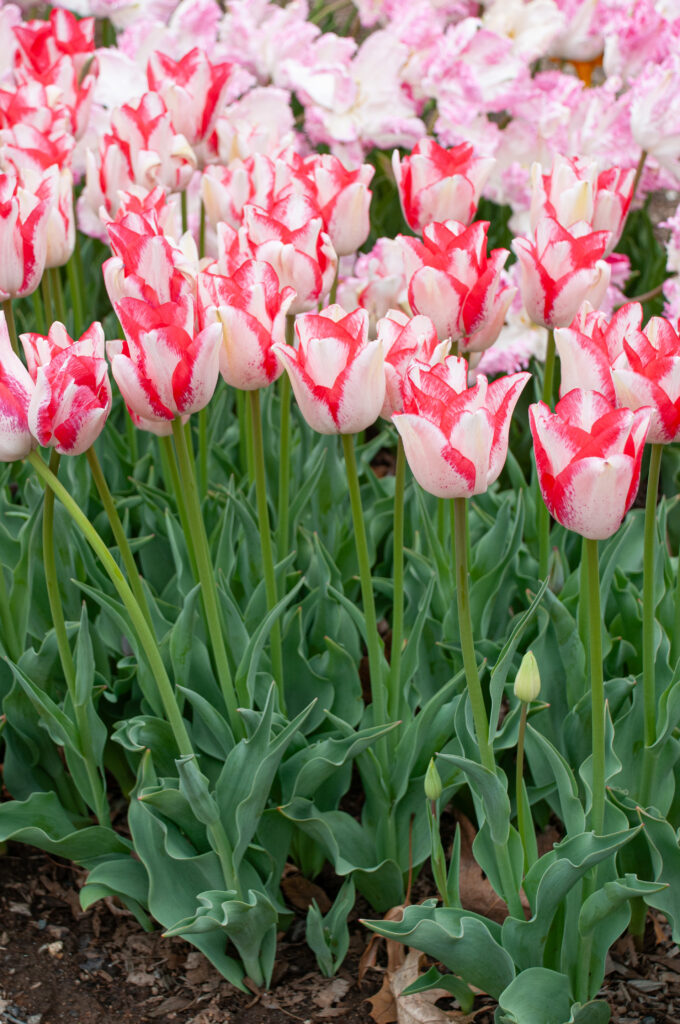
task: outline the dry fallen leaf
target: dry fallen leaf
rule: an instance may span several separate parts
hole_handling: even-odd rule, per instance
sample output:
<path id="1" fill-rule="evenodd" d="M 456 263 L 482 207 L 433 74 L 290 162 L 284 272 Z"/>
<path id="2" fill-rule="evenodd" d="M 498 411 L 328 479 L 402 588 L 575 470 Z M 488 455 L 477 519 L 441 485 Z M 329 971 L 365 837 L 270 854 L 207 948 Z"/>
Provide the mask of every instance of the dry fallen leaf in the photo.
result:
<path id="1" fill-rule="evenodd" d="M 339 1002 L 343 999 L 350 987 L 350 982 L 348 979 L 339 977 L 332 980 L 313 996 L 313 1000 L 316 1005 L 323 1008 L 329 1007 Z"/>
<path id="2" fill-rule="evenodd" d="M 376 968 L 378 951 L 381 941 L 386 943 L 388 962 L 387 971 L 394 971 L 402 964 L 405 957 L 405 948 L 402 944 L 393 940 L 387 940 L 383 937 L 374 933 L 371 937 L 360 959 L 358 970 L 358 984 L 362 982 L 367 970 L 371 968 Z M 402 921 L 405 905 L 399 905 L 389 909 L 382 920 L 388 921 Z"/>
<path id="3" fill-rule="evenodd" d="M 386 972 L 381 989 L 370 1001 L 372 1006 L 371 1015 L 377 1024 L 443 1024 L 455 1019 L 460 1020 L 466 1018 L 443 1010 L 435 1005 L 437 1000 L 443 998 L 450 998 L 450 994 L 444 989 L 435 989 L 409 996 L 402 996 L 401 992 L 420 977 L 423 955 L 417 950 L 410 950 L 403 962 L 396 970 Z"/>
<path id="4" fill-rule="evenodd" d="M 327 914 L 331 907 L 331 902 L 323 889 L 299 873 L 289 875 L 281 880 L 281 888 L 288 903 L 296 909 L 306 911 L 314 899 L 322 914 Z"/>

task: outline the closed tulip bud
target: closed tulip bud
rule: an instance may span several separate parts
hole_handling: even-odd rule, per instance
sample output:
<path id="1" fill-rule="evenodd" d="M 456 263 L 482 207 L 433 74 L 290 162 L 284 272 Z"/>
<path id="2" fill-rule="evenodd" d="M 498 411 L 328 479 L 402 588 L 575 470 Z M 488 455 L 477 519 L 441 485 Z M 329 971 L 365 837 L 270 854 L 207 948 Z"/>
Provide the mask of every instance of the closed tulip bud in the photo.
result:
<path id="1" fill-rule="evenodd" d="M 441 797 L 443 788 L 441 779 L 435 764 L 434 758 L 431 758 L 429 763 L 424 782 L 424 787 L 426 798 L 431 801 L 436 801 Z"/>
<path id="2" fill-rule="evenodd" d="M 521 701 L 525 703 L 529 703 L 537 699 L 540 692 L 541 683 L 538 665 L 533 651 L 529 650 L 524 655 L 514 683 L 514 694 Z"/>

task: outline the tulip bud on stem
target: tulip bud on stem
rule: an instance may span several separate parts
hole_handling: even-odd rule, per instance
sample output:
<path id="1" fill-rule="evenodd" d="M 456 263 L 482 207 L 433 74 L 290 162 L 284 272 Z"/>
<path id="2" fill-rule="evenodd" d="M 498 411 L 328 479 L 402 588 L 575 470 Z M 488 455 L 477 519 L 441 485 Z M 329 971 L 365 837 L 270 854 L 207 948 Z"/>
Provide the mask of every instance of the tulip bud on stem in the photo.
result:
<path id="1" fill-rule="evenodd" d="M 429 764 L 424 784 L 427 807 L 428 822 L 430 827 L 431 847 L 431 864 L 434 880 L 442 902 L 444 906 L 450 906 L 450 901 L 448 893 L 446 861 L 440 835 L 438 802 L 442 792 L 442 786 L 440 777 L 432 757 Z"/>
<path id="2" fill-rule="evenodd" d="M 266 480 L 259 389 L 247 391 L 250 413 L 250 424 L 252 433 L 258 520 L 268 612 L 274 608 L 278 600 L 266 488 Z M 282 646 L 279 619 L 271 625 L 270 640 L 272 667 L 278 690 L 280 708 L 285 713 Z"/>
<path id="3" fill-rule="evenodd" d="M 521 701 L 521 708 L 516 761 L 516 799 L 518 830 L 524 850 L 524 867 L 526 873 L 531 865 L 528 845 L 530 841 L 531 815 L 523 779 L 524 767 L 524 748 L 528 706 L 540 694 L 540 676 L 535 656 L 530 649 L 523 658 L 515 680 L 514 689 L 515 697 Z"/>
<path id="4" fill-rule="evenodd" d="M 598 541 L 586 538 L 584 547 L 587 561 L 591 694 L 592 742 L 592 802 L 590 824 L 595 835 L 603 835 L 605 804 L 605 706 L 602 643 L 602 619 L 600 597 Z M 578 966 L 577 986 L 579 998 L 584 1002 L 592 996 L 590 992 L 591 958 L 593 936 L 590 932 L 583 940 L 583 947 Z M 582 890 L 582 903 L 597 890 L 598 869 L 596 865 L 584 879 Z"/>
<path id="5" fill-rule="evenodd" d="M 539 547 L 539 564 L 538 577 L 541 581 L 548 575 L 550 551 L 550 515 L 543 501 L 540 489 L 537 480 L 536 487 L 537 528 Z M 553 400 L 555 361 L 555 345 L 554 330 L 549 328 L 544 371 L 542 399 L 552 410 Z"/>
<path id="6" fill-rule="evenodd" d="M 456 590 L 460 638 L 468 693 L 472 710 L 481 762 L 484 768 L 495 775 L 496 767 L 493 749 L 489 739 L 489 724 L 477 666 L 470 610 L 467 533 L 468 504 L 466 498 L 453 498 L 454 522 L 454 553 L 456 576 Z M 495 852 L 505 900 L 512 916 L 524 919 L 521 902 L 513 881 L 513 875 L 507 844 L 494 844 Z"/>

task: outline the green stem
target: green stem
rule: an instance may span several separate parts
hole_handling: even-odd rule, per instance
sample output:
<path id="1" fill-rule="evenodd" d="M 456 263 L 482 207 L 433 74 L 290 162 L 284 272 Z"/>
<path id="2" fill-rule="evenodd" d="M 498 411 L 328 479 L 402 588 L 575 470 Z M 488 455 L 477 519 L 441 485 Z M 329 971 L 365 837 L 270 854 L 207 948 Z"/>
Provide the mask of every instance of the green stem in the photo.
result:
<path id="1" fill-rule="evenodd" d="M 437 501 L 437 536 L 442 548 L 445 548 L 446 542 L 446 499 L 438 498 Z"/>
<path id="2" fill-rule="evenodd" d="M 79 280 L 76 263 L 75 250 L 67 264 L 67 273 L 70 295 L 74 318 L 74 338 L 79 338 L 82 334 L 84 326 L 83 300 L 79 284 Z"/>
<path id="3" fill-rule="evenodd" d="M 206 496 L 208 485 L 208 409 L 206 407 L 198 412 L 198 472 L 199 488 L 201 496 Z"/>
<path id="4" fill-rule="evenodd" d="M 36 289 L 31 296 L 34 312 L 36 332 L 42 336 L 46 336 L 46 330 L 45 315 L 39 288 Z"/>
<path id="5" fill-rule="evenodd" d="M 602 651 L 602 628 L 600 598 L 598 544 L 597 540 L 585 539 L 585 554 L 587 562 L 590 652 L 592 736 L 592 803 L 590 825 L 595 834 L 602 835 L 604 826 L 605 796 L 605 708 Z M 591 931 L 583 940 L 577 967 L 577 995 L 583 1003 L 591 997 L 592 954 L 593 938 Z M 598 888 L 598 870 L 597 866 L 590 870 L 582 885 L 582 905 Z"/>
<path id="6" fill-rule="evenodd" d="M 636 169 L 633 185 L 632 194 L 632 198 L 634 200 L 648 154 L 647 150 L 642 149 Z"/>
<path id="7" fill-rule="evenodd" d="M 674 624 L 673 635 L 671 641 L 671 666 L 675 667 L 680 657 L 680 548 L 677 553 L 676 568 L 676 582 L 674 596 Z"/>
<path id="8" fill-rule="evenodd" d="M 454 552 L 456 575 L 456 590 L 460 637 L 465 673 L 482 765 L 495 774 L 495 760 L 489 738 L 489 724 L 476 661 L 469 600 L 469 579 L 467 553 L 467 498 L 453 498 L 454 518 Z"/>
<path id="9" fill-rule="evenodd" d="M 166 491 L 170 493 L 171 487 L 175 497 L 178 513 L 184 536 L 192 572 L 193 579 L 198 582 L 198 574 L 191 532 L 187 515 L 186 506 L 174 449 L 170 436 L 161 436 L 159 440 L 164 481 Z"/>
<path id="10" fill-rule="evenodd" d="M 18 635 L 12 618 L 9 596 L 4 571 L 4 567 L 0 562 L 0 621 L 2 625 L 2 638 L 5 649 L 12 661 L 17 662 L 21 656 L 22 652 Z"/>
<path id="11" fill-rule="evenodd" d="M 81 329 L 84 325 L 84 303 L 83 298 L 86 292 L 80 239 L 80 233 L 76 231 L 74 251 L 70 262 L 74 262 L 75 266 L 77 292 L 80 300 L 80 319 Z"/>
<path id="12" fill-rule="evenodd" d="M 288 375 L 285 371 L 280 380 L 280 440 L 277 521 L 277 548 L 279 560 L 288 555 L 289 517 L 290 455 L 290 423 L 291 387 Z M 295 316 L 289 313 L 286 318 L 286 343 L 292 345 L 294 341 L 294 333 Z"/>
<path id="13" fill-rule="evenodd" d="M 188 229 L 188 205 L 187 194 L 186 189 L 181 191 L 180 196 L 181 214 L 182 234 L 186 233 Z"/>
<path id="14" fill-rule="evenodd" d="M 46 321 L 49 327 L 54 320 L 55 316 L 51 291 L 49 275 L 45 270 L 41 279 L 41 288 L 43 303 L 45 311 Z"/>
<path id="15" fill-rule="evenodd" d="M 336 303 L 337 296 L 337 292 L 339 280 L 339 260 L 338 260 L 329 296 L 329 305 L 332 305 Z"/>
<path id="16" fill-rule="evenodd" d="M 353 435 L 341 435 L 341 439 L 347 472 L 356 548 L 365 621 L 374 725 L 383 725 L 386 721 L 385 689 L 382 678 L 381 653 L 381 641 L 378 633 L 368 547 L 360 493 L 360 487 L 354 445 Z M 378 743 L 382 763 L 386 768 L 386 745 L 383 738 Z"/>
<path id="17" fill-rule="evenodd" d="M 388 719 L 395 722 L 401 717 L 402 705 L 402 694 L 400 674 L 403 641 L 404 593 L 404 500 L 406 459 L 402 440 L 399 436 L 397 447 L 395 478 L 393 536 L 393 601 L 390 686 L 388 697 Z"/>
<path id="18" fill-rule="evenodd" d="M 657 501 L 663 444 L 651 444 L 645 511 L 643 560 L 643 673 L 644 729 L 643 773 L 640 803 L 645 808 L 649 800 L 654 765 L 651 748 L 656 740 L 656 714 L 657 710 L 655 672 L 655 620 L 654 579 L 657 530 Z"/>
<path id="19" fill-rule="evenodd" d="M 148 662 L 180 755 L 193 754 L 192 745 L 177 703 L 172 685 L 166 671 L 155 640 L 127 582 L 105 543 L 69 493 L 45 464 L 36 452 L 32 452 L 27 458 L 44 483 L 51 488 L 82 532 L 85 538 L 98 556 L 124 604 Z"/>
<path id="20" fill-rule="evenodd" d="M 108 486 L 99 460 L 93 447 L 86 451 L 86 456 L 99 497 L 105 510 L 124 565 L 129 584 L 136 600 L 149 626 L 153 630 L 152 619 L 142 584 L 139 572 L 113 498 Z"/>
<path id="21" fill-rule="evenodd" d="M 523 844 L 525 871 L 528 865 L 528 853 L 525 842 L 526 829 L 527 825 L 525 812 L 523 778 L 524 768 L 524 749 L 528 704 L 522 700 L 517 749 L 516 762 L 516 800 L 518 831 Z"/>
<path id="22" fill-rule="evenodd" d="M 200 204 L 199 235 L 198 250 L 199 258 L 203 258 L 205 254 L 206 218 L 205 205 L 201 197 Z"/>
<path id="23" fill-rule="evenodd" d="M 208 827 L 215 851 L 219 859 L 226 885 L 227 890 L 234 890 L 238 898 L 242 899 L 242 890 L 237 871 L 234 864 L 233 851 L 225 829 L 220 820 L 211 823 Z"/>
<path id="24" fill-rule="evenodd" d="M 579 634 L 585 654 L 586 662 L 586 671 L 589 671 L 589 622 L 588 599 L 587 565 L 586 538 L 582 538 L 581 551 L 581 560 L 579 570 L 579 588 L 577 617 Z"/>
<path id="25" fill-rule="evenodd" d="M 67 635 L 58 580 L 54 542 L 54 511 L 55 493 L 50 487 L 46 487 L 43 505 L 42 539 L 44 568 L 49 606 L 54 627 L 59 656 L 68 690 L 73 700 L 75 693 L 75 667 Z M 56 450 L 52 449 L 49 462 L 49 470 L 57 477 L 61 456 Z"/>
<path id="26" fill-rule="evenodd" d="M 61 277 L 59 268 L 55 267 L 46 271 L 49 275 L 55 312 L 58 320 L 66 327 L 66 312 Z"/>
<path id="27" fill-rule="evenodd" d="M 208 541 L 200 505 L 194 470 L 181 420 L 177 417 L 172 424 L 181 482 L 185 496 L 188 524 L 193 542 L 206 620 L 221 690 L 231 726 L 236 736 L 241 737 L 245 735 L 243 723 L 238 713 L 237 697 L 228 661 L 217 598 L 217 587 L 210 555 Z M 248 691 L 242 690 L 237 696 L 245 707 L 249 702 Z"/>
<path id="28" fill-rule="evenodd" d="M 594 832 L 601 835 L 603 831 L 605 800 L 605 707 L 602 646 L 602 626 L 600 601 L 598 548 L 596 540 L 586 539 L 585 547 L 587 561 L 591 688 L 592 728 L 592 766 L 593 764 L 591 826 Z"/>
<path id="29" fill-rule="evenodd" d="M 542 497 L 537 477 L 536 487 L 537 529 L 539 548 L 539 566 L 538 576 L 541 581 L 547 577 L 549 567 L 550 545 L 550 515 Z M 548 333 L 548 338 L 544 371 L 542 399 L 552 409 L 553 398 L 555 367 L 555 347 L 554 332 L 551 328 Z"/>
<path id="30" fill-rule="evenodd" d="M 2 307 L 5 317 L 7 327 L 13 350 L 19 356 L 19 343 L 14 315 L 13 307 L 11 299 L 7 299 L 2 302 Z"/>
<path id="31" fill-rule="evenodd" d="M 258 522 L 261 546 L 267 605 L 269 612 L 274 608 L 278 600 L 267 498 L 264 449 L 262 430 L 259 389 L 246 392 L 250 408 L 250 423 L 252 431 Z M 285 703 L 282 648 L 280 624 L 278 618 L 272 625 L 270 632 L 270 644 L 273 673 L 277 684 L 280 709 L 285 713 Z"/>

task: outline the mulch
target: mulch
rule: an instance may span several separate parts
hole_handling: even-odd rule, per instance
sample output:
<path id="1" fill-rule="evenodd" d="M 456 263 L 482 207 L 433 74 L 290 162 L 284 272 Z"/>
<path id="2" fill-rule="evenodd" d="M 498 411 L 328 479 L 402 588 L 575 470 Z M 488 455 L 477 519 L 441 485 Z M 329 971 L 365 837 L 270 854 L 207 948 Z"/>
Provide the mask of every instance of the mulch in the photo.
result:
<path id="1" fill-rule="evenodd" d="M 350 953 L 335 979 L 324 979 L 304 941 L 304 916 L 301 912 L 285 936 L 281 937 L 271 991 L 245 995 L 226 982 L 193 947 L 178 938 L 164 939 L 160 932 L 145 933 L 130 914 L 110 899 L 82 912 L 77 895 L 86 875 L 72 865 L 19 844 L 11 844 L 0 860 L 0 1023 L 5 1024 L 200 1024 L 312 1024 L 336 1019 L 344 1024 L 375 1024 L 369 1000 L 381 987 L 386 966 L 383 954 L 358 985 L 359 964 L 368 936 L 356 918 L 367 911 L 359 905 L 351 927 Z M 648 923 L 644 951 L 639 953 L 626 935 L 612 948 L 602 995 L 609 999 L 615 1024 L 677 1024 L 680 1019 L 680 952 L 671 939 L 664 917 L 655 914 Z M 494 1006 L 488 997 L 479 996 L 472 1014 L 463 1015 L 452 1000 L 438 1002 L 451 1020 L 464 1024 L 492 1024 Z M 305 880 L 291 875 L 296 880 L 287 886 L 289 902 L 301 909 L 313 890 L 305 894 Z"/>

